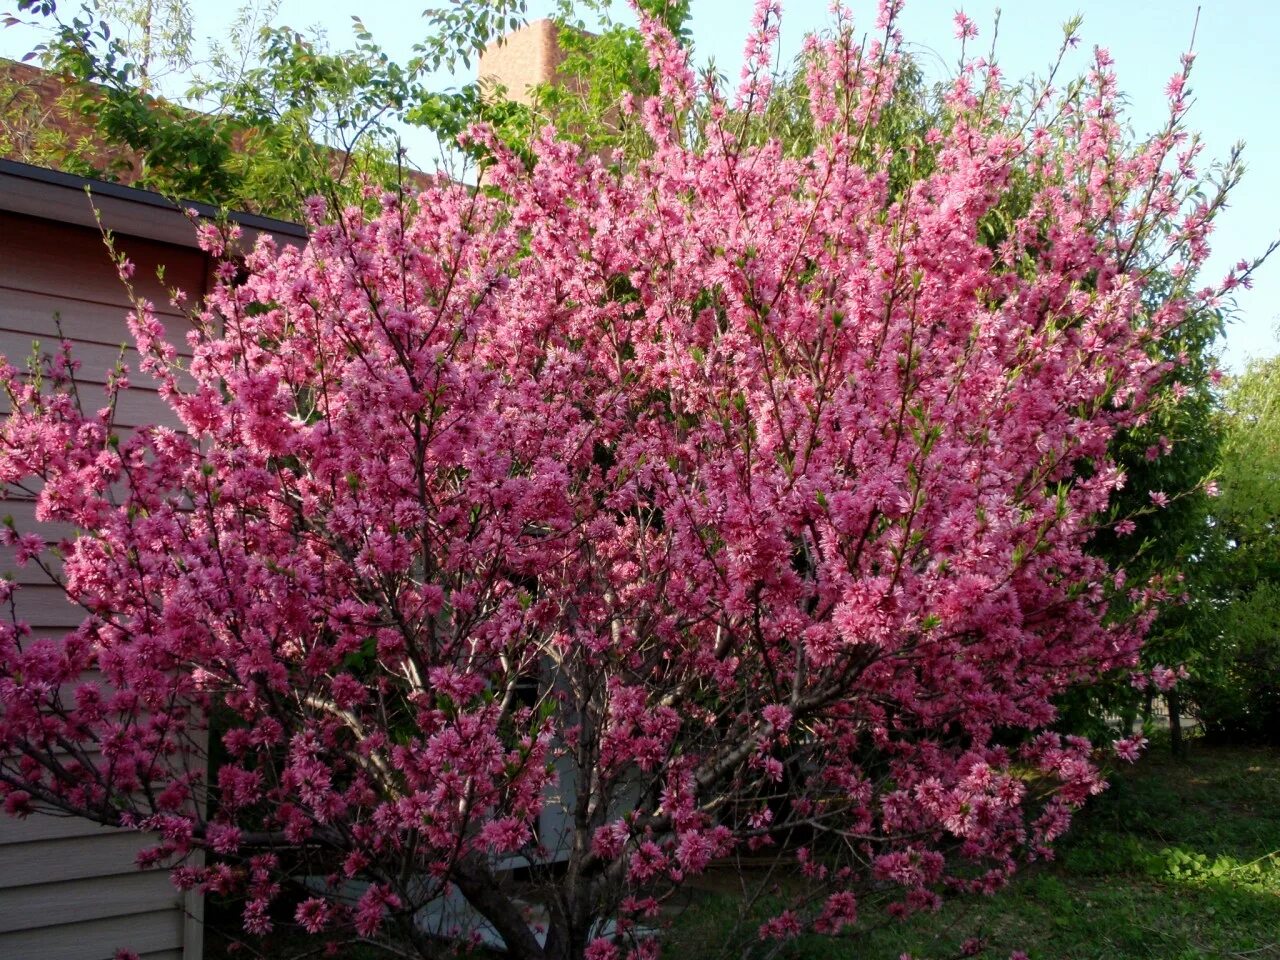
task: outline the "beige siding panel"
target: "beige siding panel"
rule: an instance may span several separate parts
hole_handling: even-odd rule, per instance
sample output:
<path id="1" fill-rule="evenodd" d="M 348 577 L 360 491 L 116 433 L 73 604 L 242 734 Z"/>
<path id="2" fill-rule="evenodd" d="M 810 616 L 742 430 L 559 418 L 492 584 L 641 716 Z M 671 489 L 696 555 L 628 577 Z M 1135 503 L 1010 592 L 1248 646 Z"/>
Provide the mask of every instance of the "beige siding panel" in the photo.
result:
<path id="1" fill-rule="evenodd" d="M 172 408 L 162 401 L 155 391 L 142 388 L 128 388 L 118 393 L 113 424 L 118 427 L 136 427 L 158 425 L 181 429 L 181 422 Z M 85 384 L 79 388 L 81 406 L 86 416 L 93 417 L 99 410 L 108 406 L 108 400 L 101 387 Z M 0 416 L 10 413 L 10 403 L 7 396 L 0 395 Z"/>
<path id="2" fill-rule="evenodd" d="M 79 625 L 88 616 L 84 608 L 69 601 L 62 590 L 51 585 L 25 586 L 15 593 L 18 617 L 34 627 L 70 629 Z"/>
<path id="3" fill-rule="evenodd" d="M 27 885 L 86 878 L 115 876 L 133 870 L 137 853 L 156 844 L 154 837 L 132 831 L 114 830 L 89 844 L 77 838 L 46 840 L 10 844 L 0 848 L 0 891 Z M 0 899 L 8 894 L 0 892 Z"/>
<path id="4" fill-rule="evenodd" d="M 108 960 L 117 948 L 128 948 L 151 960 L 196 960 L 201 949 L 197 930 L 184 945 L 184 926 L 188 923 L 181 896 L 170 884 L 167 871 L 136 871 L 135 856 L 155 841 L 139 833 L 104 828 L 85 820 L 35 815 L 24 820 L 0 819 L 0 960 Z M 132 343 L 125 319 L 132 305 L 99 234 L 95 230 L 0 212 L 0 352 L 19 367 L 31 354 L 33 340 L 40 340 L 42 354 L 56 352 L 59 333 L 73 342 L 72 356 L 81 362 L 78 378 L 85 409 L 93 411 L 107 403 L 100 386 L 117 360 L 121 343 Z M 169 301 L 168 287 L 181 287 L 195 306 L 205 287 L 208 262 L 199 251 L 123 236 L 116 243 L 135 262 L 135 293 L 151 301 L 179 353 L 188 354 L 189 318 Z M 32 625 L 35 636 L 57 638 L 79 625 L 87 614 L 33 568 L 13 569 L 10 552 L 0 549 L 0 572 L 10 568 L 24 586 L 15 596 L 18 616 Z M 178 427 L 178 421 L 156 393 L 154 381 L 139 371 L 136 351 L 125 352 L 133 386 L 121 393 L 117 408 L 118 433 L 128 437 L 136 427 L 157 423 Z M 20 499 L 0 504 L 0 515 L 12 514 L 19 527 L 55 540 L 73 532 L 64 524 L 34 524 L 34 504 Z M 155 278 L 158 264 L 165 264 L 163 283 Z"/>
<path id="5" fill-rule="evenodd" d="M 35 626 L 30 629 L 29 636 L 33 639 L 51 639 L 60 640 L 68 634 L 69 629 L 61 627 L 53 627 Z"/>
<path id="6" fill-rule="evenodd" d="M 57 345 L 59 324 L 63 336 L 74 341 L 118 350 L 121 344 L 132 344 L 132 337 L 126 322 L 128 308 L 89 301 L 72 301 L 44 292 L 11 289 L 0 283 L 0 329 L 14 335 L 19 350 L 10 360 L 22 360 L 31 353 L 31 340 L 38 340 L 46 351 Z M 185 316 L 172 311 L 160 311 L 157 304 L 157 317 L 165 328 L 168 338 L 181 356 L 189 353 L 185 336 L 192 326 Z M 0 264 L 0 280 L 5 275 Z"/>
<path id="7" fill-rule="evenodd" d="M 0 934 L 0 958 L 7 960 L 110 960 L 117 949 L 131 949 L 141 954 L 172 950 L 181 946 L 183 915 L 177 908 L 160 911 L 59 925 L 12 933 Z"/>
<path id="8" fill-rule="evenodd" d="M 129 309 L 132 304 L 101 236 L 94 231 L 7 213 L 0 213 L 0 275 L 6 288 L 53 294 L 61 298 L 91 301 Z M 131 237 L 117 237 L 117 246 L 136 264 L 132 281 L 136 295 L 160 306 L 169 306 L 169 288 L 178 287 L 195 299 L 204 289 L 206 267 L 202 253 Z M 164 265 L 164 282 L 157 280 L 157 269 Z"/>
<path id="9" fill-rule="evenodd" d="M 28 886 L 6 890 L 0 898 L 0 934 L 46 926 L 51 910 L 85 921 L 130 914 L 177 908 L 181 903 L 183 894 L 174 887 L 166 870 L 153 870 L 112 877 L 109 883 L 91 879 Z"/>
<path id="10" fill-rule="evenodd" d="M 34 814 L 24 819 L 17 819 L 0 814 L 0 845 L 77 837 L 105 837 L 118 832 L 113 828 L 104 826 L 79 817 L 65 817 L 42 814 Z M 0 861 L 5 860 L 6 854 L 0 850 Z M 0 896 L 0 906 L 4 898 Z"/>
<path id="11" fill-rule="evenodd" d="M 95 385 L 94 394 L 102 394 L 95 386 L 104 384 L 121 358 L 120 347 L 75 341 L 72 352 L 72 358 L 81 364 L 75 374 L 78 385 Z M 0 356 L 6 356 L 15 367 L 24 368 L 32 353 L 33 345 L 32 335 L 0 330 Z M 160 384 L 154 378 L 140 369 L 140 356 L 134 348 L 125 350 L 123 358 L 131 389 L 157 390 Z M 41 356 L 50 357 L 59 352 L 57 342 L 51 339 L 39 340 Z M 189 375 L 179 374 L 179 382 L 188 390 L 193 382 Z M 0 311 L 0 324 L 4 314 Z"/>
<path id="12" fill-rule="evenodd" d="M 119 392 L 114 421 L 114 425 L 122 427 L 167 426 L 177 430 L 183 430 L 182 422 L 172 408 L 153 390 L 132 387 Z M 100 394 L 91 402 L 86 399 L 86 409 L 93 409 L 92 404 L 105 405 L 105 397 Z"/>
<path id="13" fill-rule="evenodd" d="M 52 585 L 48 575 L 35 561 L 30 561 L 24 566 L 20 566 L 16 563 L 14 546 L 0 545 L 0 575 L 4 575 L 13 582 L 24 587 L 31 586 Z M 62 565 L 60 560 L 47 551 L 40 555 L 39 559 L 55 574 L 60 573 Z M 5 505 L 0 500 L 0 506 Z"/>
<path id="14" fill-rule="evenodd" d="M 55 543 L 62 539 L 74 538 L 78 530 L 73 524 L 60 521 L 36 521 L 36 504 L 34 500 L 21 500 L 11 499 L 6 501 L 0 500 L 0 518 L 7 517 L 12 518 L 16 529 L 20 533 L 34 532 L 42 535 L 47 543 Z"/>

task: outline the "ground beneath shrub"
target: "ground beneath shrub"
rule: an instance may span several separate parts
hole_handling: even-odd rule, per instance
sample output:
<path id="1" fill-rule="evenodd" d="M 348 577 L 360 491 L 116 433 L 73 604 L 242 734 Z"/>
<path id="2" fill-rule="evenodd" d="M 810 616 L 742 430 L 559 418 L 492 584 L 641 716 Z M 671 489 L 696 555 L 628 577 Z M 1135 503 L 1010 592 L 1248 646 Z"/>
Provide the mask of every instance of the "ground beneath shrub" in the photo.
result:
<path id="1" fill-rule="evenodd" d="M 949 960 L 960 957 L 965 940 L 976 939 L 986 960 L 1006 960 L 1013 950 L 1024 950 L 1032 960 L 1280 960 L 1280 751 L 1206 746 L 1193 739 L 1186 760 L 1174 760 L 1159 746 L 1136 766 L 1115 772 L 1110 790 L 1090 803 L 1059 848 L 1058 861 L 1027 870 L 997 896 L 954 899 L 939 912 L 901 922 L 878 919 L 872 910 L 863 911 L 869 929 L 838 939 L 807 937 L 786 946 L 775 960 L 898 960 L 905 953 L 915 960 Z M 712 869 L 663 913 L 669 923 L 663 955 L 666 960 L 725 960 L 768 955 L 753 935 L 763 913 L 739 923 L 743 892 L 766 874 L 759 860 L 742 874 L 728 867 Z M 207 960 L 316 956 L 317 940 L 289 932 L 287 922 L 271 937 L 235 947 L 210 929 L 206 937 Z M 347 960 L 371 960 L 389 955 L 366 947 L 344 947 L 338 955 Z M 212 910 L 223 929 L 234 929 L 237 917 Z M 476 950 L 471 957 L 496 955 Z"/>
<path id="2" fill-rule="evenodd" d="M 1023 950 L 1034 960 L 1191 960 L 1197 958 L 1280 960 L 1280 751 L 1209 746 L 1193 740 L 1186 760 L 1174 760 L 1159 748 L 1133 768 L 1115 772 L 1111 789 L 1091 803 L 1060 846 L 1058 861 L 1027 871 L 997 896 L 950 900 L 939 913 L 881 924 L 869 916 L 872 929 L 841 939 L 807 937 L 787 946 L 778 960 L 897 960 L 906 953 L 914 960 L 948 960 L 961 956 L 963 943 L 972 938 L 982 945 L 978 957 L 1006 960 L 1012 950 Z M 674 960 L 739 956 L 751 933 L 736 929 L 741 897 L 715 884 L 676 918 L 663 955 Z"/>

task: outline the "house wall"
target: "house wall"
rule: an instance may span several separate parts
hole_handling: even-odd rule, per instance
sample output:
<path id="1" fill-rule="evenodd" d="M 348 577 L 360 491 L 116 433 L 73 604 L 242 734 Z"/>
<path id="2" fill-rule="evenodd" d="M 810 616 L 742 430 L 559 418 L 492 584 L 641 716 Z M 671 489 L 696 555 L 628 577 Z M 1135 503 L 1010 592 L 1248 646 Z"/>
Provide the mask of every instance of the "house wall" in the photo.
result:
<path id="1" fill-rule="evenodd" d="M 200 960 L 200 927 L 187 919 L 183 895 L 174 889 L 165 870 L 139 871 L 133 857 L 150 842 L 144 835 L 101 827 L 86 820 L 35 815 L 22 821 L 0 816 L 0 958 L 19 960 L 109 960 L 117 948 L 133 949 L 145 960 Z M 82 361 L 79 389 L 87 407 L 101 397 L 100 387 L 129 335 L 124 319 L 130 304 L 100 235 L 93 229 L 0 211 L 0 353 L 19 366 L 38 340 L 44 353 L 57 348 L 57 317 L 64 335 L 75 343 L 74 355 Z M 137 265 L 134 279 L 138 293 L 156 304 L 161 319 L 180 345 L 187 320 L 169 305 L 166 287 L 179 286 L 195 300 L 204 292 L 207 272 L 205 256 L 197 250 L 126 236 L 116 236 L 117 243 Z M 24 586 L 15 593 L 18 617 L 30 623 L 36 636 L 58 636 L 81 621 L 84 614 L 30 567 L 15 569 L 8 548 L 0 548 L 0 574 L 9 572 Z M 131 363 L 131 385 L 118 406 L 121 432 L 150 423 L 178 424 L 158 396 L 154 384 Z M 20 531 L 40 530 L 53 541 L 66 533 L 51 526 L 34 524 L 34 503 L 23 498 L 0 502 L 0 515 L 12 515 Z M 160 264 L 165 268 L 163 285 L 155 275 Z M 126 361 L 136 361 L 136 354 L 126 351 Z M 8 411 L 0 400 L 0 415 Z"/>

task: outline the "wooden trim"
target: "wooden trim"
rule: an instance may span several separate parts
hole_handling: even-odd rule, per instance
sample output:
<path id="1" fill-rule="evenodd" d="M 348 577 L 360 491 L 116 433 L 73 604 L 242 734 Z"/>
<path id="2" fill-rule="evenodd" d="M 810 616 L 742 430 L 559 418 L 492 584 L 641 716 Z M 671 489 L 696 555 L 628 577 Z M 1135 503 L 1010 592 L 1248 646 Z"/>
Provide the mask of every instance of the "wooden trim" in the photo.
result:
<path id="1" fill-rule="evenodd" d="M 197 888 L 192 888 L 183 894 L 182 960 L 203 960 L 203 950 L 205 935 L 205 895 Z M 202 850 L 192 856 L 192 866 L 203 866 L 205 858 Z"/>

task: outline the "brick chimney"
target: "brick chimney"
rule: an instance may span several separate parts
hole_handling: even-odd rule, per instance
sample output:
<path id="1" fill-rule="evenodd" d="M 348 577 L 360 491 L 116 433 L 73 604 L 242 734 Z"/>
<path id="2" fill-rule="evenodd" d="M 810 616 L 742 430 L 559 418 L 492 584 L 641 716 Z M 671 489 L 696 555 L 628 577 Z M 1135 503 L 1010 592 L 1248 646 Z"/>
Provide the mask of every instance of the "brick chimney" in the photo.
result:
<path id="1" fill-rule="evenodd" d="M 506 87 L 508 99 L 526 105 L 531 103 L 530 89 L 540 84 L 553 82 L 558 67 L 564 58 L 557 40 L 557 25 L 549 19 L 539 19 L 501 37 L 483 51 L 479 57 L 478 74 L 482 87 L 486 92 L 497 84 Z"/>

